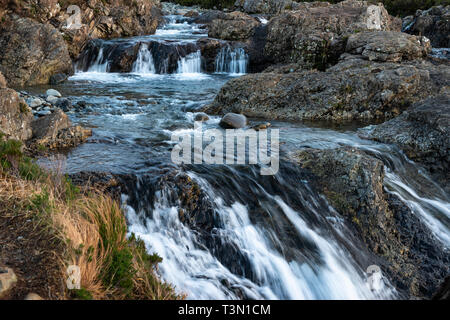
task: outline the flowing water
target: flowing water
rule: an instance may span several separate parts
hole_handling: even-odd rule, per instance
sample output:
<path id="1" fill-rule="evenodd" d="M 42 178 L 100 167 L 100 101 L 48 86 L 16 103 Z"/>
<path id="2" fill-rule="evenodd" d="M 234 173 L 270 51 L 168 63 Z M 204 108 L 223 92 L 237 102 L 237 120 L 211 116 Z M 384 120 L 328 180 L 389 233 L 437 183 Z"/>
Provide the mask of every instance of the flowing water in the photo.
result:
<path id="1" fill-rule="evenodd" d="M 246 53 L 228 48 L 221 51 L 216 59 L 216 73 L 206 74 L 203 69 L 200 51 L 194 51 L 180 58 L 175 73 L 160 72 L 167 69 L 156 62 L 156 53 L 143 43 L 148 40 L 169 41 L 174 44 L 194 42 L 202 36 L 200 28 L 172 15 L 170 22 L 153 36 L 113 40 L 117 42 L 141 43 L 130 73 L 108 73 L 108 55 L 101 49 L 85 72 L 79 71 L 66 83 L 55 88 L 76 103 L 83 103 L 83 107 L 69 114 L 74 122 L 94 129 L 90 140 L 67 154 L 67 172 L 95 171 L 137 175 L 136 183 L 123 198 L 126 207 L 129 230 L 144 239 L 149 252 L 157 252 L 163 259 L 159 271 L 163 279 L 175 285 L 179 292 L 187 293 L 189 299 L 237 299 L 244 298 L 267 299 L 370 299 L 399 297 L 386 278 L 381 289 L 373 292 L 367 284 L 365 270 L 373 262 L 373 258 L 347 228 L 343 220 L 322 195 L 315 193 L 301 170 L 287 161 L 281 160 L 280 170 L 276 176 L 260 176 L 258 166 L 208 165 L 177 166 L 171 162 L 170 155 L 173 145 L 171 135 L 175 132 L 193 132 L 195 110 L 212 100 L 222 86 L 237 73 L 246 73 Z M 272 122 L 273 128 L 280 129 L 281 157 L 301 148 L 333 148 L 341 146 L 356 146 L 382 160 L 386 166 L 385 188 L 403 199 L 444 245 L 449 246 L 450 208 L 448 195 L 436 185 L 419 166 L 410 161 L 395 147 L 360 139 L 353 128 L 343 128 L 334 130 L 284 122 Z M 180 201 L 175 197 L 171 184 L 161 183 L 161 178 L 169 172 L 182 173 L 196 181 L 205 195 L 210 219 L 196 228 L 182 221 L 179 214 Z M 218 127 L 219 117 L 213 117 L 203 125 L 206 129 Z"/>

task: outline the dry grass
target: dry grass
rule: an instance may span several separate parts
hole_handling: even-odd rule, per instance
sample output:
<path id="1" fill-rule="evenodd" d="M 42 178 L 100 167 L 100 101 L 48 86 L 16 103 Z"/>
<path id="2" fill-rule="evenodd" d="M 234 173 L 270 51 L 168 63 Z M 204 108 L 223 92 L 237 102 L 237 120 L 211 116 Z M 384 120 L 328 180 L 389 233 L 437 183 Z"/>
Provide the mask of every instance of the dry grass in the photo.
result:
<path id="1" fill-rule="evenodd" d="M 64 278 L 68 265 L 75 265 L 80 268 L 82 290 L 67 292 L 68 298 L 119 299 L 179 299 L 183 297 L 176 294 L 171 286 L 160 281 L 155 271 L 161 258 L 147 254 L 143 242 L 133 236 L 128 239 L 125 217 L 119 203 L 100 191 L 89 187 L 79 191 L 63 174 L 63 161 L 57 166 L 39 176 L 38 180 L 25 180 L 10 168 L 5 171 L 0 165 L 0 215 L 4 217 L 15 217 L 21 214 L 36 222 L 37 230 L 48 233 L 65 246 L 63 252 L 54 253 L 60 267 L 60 272 Z"/>

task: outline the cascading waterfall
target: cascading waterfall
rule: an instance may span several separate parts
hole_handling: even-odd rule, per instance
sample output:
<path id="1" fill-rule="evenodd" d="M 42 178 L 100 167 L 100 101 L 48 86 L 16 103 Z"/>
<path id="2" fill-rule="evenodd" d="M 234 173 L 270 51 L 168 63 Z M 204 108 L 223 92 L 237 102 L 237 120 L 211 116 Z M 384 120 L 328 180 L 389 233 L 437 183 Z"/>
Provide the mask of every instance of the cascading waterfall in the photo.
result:
<path id="1" fill-rule="evenodd" d="M 104 57 L 104 49 L 102 46 L 99 50 L 97 57 L 94 63 L 89 67 L 87 71 L 90 72 L 104 73 L 108 72 L 109 67 L 109 63 L 108 62 L 107 57 Z"/>
<path id="2" fill-rule="evenodd" d="M 195 52 L 190 54 L 185 57 L 181 58 L 178 62 L 178 68 L 177 73 L 182 74 L 196 74 L 201 73 L 201 53 L 199 50 Z"/>
<path id="3" fill-rule="evenodd" d="M 134 63 L 132 68 L 132 72 L 138 74 L 154 74 L 156 73 L 156 69 L 154 63 L 153 56 L 151 52 L 146 44 L 141 44 L 136 60 Z"/>
<path id="4" fill-rule="evenodd" d="M 222 48 L 216 58 L 215 63 L 215 69 L 216 73 L 241 74 L 247 73 L 248 61 L 248 56 L 243 48 L 237 48 L 233 49 L 228 46 Z"/>

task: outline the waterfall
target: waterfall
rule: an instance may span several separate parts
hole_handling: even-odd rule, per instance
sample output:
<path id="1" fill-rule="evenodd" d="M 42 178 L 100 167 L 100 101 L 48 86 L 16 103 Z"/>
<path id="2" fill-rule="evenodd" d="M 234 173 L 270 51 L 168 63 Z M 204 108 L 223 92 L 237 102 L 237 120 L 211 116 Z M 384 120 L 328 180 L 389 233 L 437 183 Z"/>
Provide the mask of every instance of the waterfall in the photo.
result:
<path id="1" fill-rule="evenodd" d="M 89 67 L 87 71 L 90 72 L 104 73 L 108 72 L 109 67 L 109 63 L 108 62 L 107 57 L 104 56 L 104 49 L 102 46 L 99 50 L 97 57 L 94 63 L 90 66 Z"/>
<path id="2" fill-rule="evenodd" d="M 151 52 L 146 44 L 141 44 L 137 57 L 137 58 L 133 65 L 132 70 L 133 73 L 142 74 L 155 74 L 156 72 L 152 53 Z"/>
<path id="3" fill-rule="evenodd" d="M 182 58 L 178 61 L 178 68 L 177 73 L 182 74 L 196 74 L 201 73 L 201 53 L 198 49 L 198 51 L 190 54 Z"/>
<path id="4" fill-rule="evenodd" d="M 228 46 L 227 47 L 223 47 L 219 53 L 216 58 L 215 65 L 215 69 L 216 73 L 242 74 L 244 74 L 247 72 L 248 62 L 248 56 L 243 48 L 237 48 L 233 49 Z"/>

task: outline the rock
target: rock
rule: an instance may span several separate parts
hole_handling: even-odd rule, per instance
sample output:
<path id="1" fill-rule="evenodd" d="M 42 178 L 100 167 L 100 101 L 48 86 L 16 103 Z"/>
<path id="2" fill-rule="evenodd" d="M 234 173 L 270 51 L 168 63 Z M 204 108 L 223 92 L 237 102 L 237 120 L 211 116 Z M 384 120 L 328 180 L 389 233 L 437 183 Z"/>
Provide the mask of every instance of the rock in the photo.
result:
<path id="1" fill-rule="evenodd" d="M 187 12 L 183 15 L 186 17 L 191 17 L 189 18 L 197 17 L 199 16 L 199 12 L 194 10 L 191 10 Z"/>
<path id="2" fill-rule="evenodd" d="M 46 102 L 40 98 L 36 97 L 31 99 L 30 98 L 29 106 L 30 108 L 34 108 L 33 109 L 38 107 L 44 104 Z"/>
<path id="3" fill-rule="evenodd" d="M 55 103 L 55 107 L 60 109 L 64 111 L 64 112 L 68 112 L 72 107 L 72 104 L 70 100 L 66 98 L 59 98 Z"/>
<path id="4" fill-rule="evenodd" d="M 36 300 L 34 301 L 45 300 L 42 297 L 35 293 L 29 293 L 25 298 L 24 300 Z"/>
<path id="5" fill-rule="evenodd" d="M 254 35 L 255 29 L 261 24 L 258 20 L 244 13 L 235 11 L 237 12 L 228 13 L 224 16 L 219 19 L 213 20 L 209 25 L 209 37 L 232 41 L 248 39 Z"/>
<path id="6" fill-rule="evenodd" d="M 194 18 L 193 22 L 199 24 L 208 24 L 212 22 L 213 20 L 218 19 L 223 19 L 227 16 L 225 12 L 217 10 L 209 10 L 205 12 L 204 12 L 199 16 L 195 18 Z"/>
<path id="7" fill-rule="evenodd" d="M 450 300 L 450 276 L 448 276 L 443 282 L 441 286 L 432 299 L 435 300 Z"/>
<path id="8" fill-rule="evenodd" d="M 234 5 L 237 10 L 245 12 L 251 14 L 277 14 L 283 12 L 287 10 L 295 10 L 299 8 L 300 4 L 294 1 L 290 0 L 237 0 Z"/>
<path id="9" fill-rule="evenodd" d="M 415 104 L 405 111 L 399 116 L 385 123 L 360 130 L 360 134 L 362 137 L 390 144 L 394 144 L 404 151 L 409 158 L 424 165 L 430 172 L 436 181 L 440 182 L 447 190 L 450 194 L 450 173 L 448 169 L 450 166 L 450 151 L 449 147 L 450 127 L 450 94 L 447 93 L 426 99 Z"/>
<path id="10" fill-rule="evenodd" d="M 79 126 L 72 126 L 71 122 L 65 113 L 58 108 L 54 113 L 34 120 L 32 123 L 33 137 L 32 145 L 40 146 L 44 146 L 50 149 L 56 149 L 73 147 L 85 141 L 92 134 L 91 130 L 85 129 Z"/>
<path id="11" fill-rule="evenodd" d="M 288 11 L 272 18 L 267 25 L 268 30 L 264 53 L 267 59 L 271 59 L 273 63 L 300 63 L 306 68 L 315 68 L 322 70 L 336 63 L 338 58 L 345 50 L 346 39 L 351 35 L 358 32 L 377 30 L 382 31 L 400 31 L 401 21 L 390 16 L 381 3 L 376 6 L 364 1 L 347 0 L 336 4 L 322 3 L 300 3 L 297 11 Z"/>
<path id="12" fill-rule="evenodd" d="M 388 61 L 393 62 L 399 62 L 403 60 L 412 60 L 426 57 L 431 51 L 430 41 L 424 37 L 413 36 L 400 32 L 384 31 L 386 32 L 379 31 L 375 32 L 365 32 L 352 35 L 347 39 L 346 52 L 353 54 L 360 54 L 366 59 L 373 61 L 379 61 L 384 62 Z"/>
<path id="13" fill-rule="evenodd" d="M 55 96 L 47 96 L 46 101 L 52 104 L 55 104 L 58 100 L 59 98 Z"/>
<path id="14" fill-rule="evenodd" d="M 61 34 L 50 24 L 42 24 L 28 18 L 23 18 L 13 15 L 8 18 L 0 27 L 0 70 L 8 81 L 10 86 L 28 86 L 40 84 L 48 84 L 51 76 L 60 73 L 73 73 L 72 62 L 67 47 Z"/>
<path id="15" fill-rule="evenodd" d="M 260 124 L 250 127 L 254 130 L 257 131 L 269 129 L 267 128 L 271 127 L 271 124 L 270 123 L 262 123 L 264 124 Z"/>
<path id="16" fill-rule="evenodd" d="M 68 79 L 68 76 L 65 74 L 55 74 L 57 75 L 52 75 L 50 78 L 49 84 L 52 85 L 56 85 L 60 84 L 64 82 Z"/>
<path id="17" fill-rule="evenodd" d="M 229 129 L 238 129 L 242 128 L 246 126 L 248 122 L 246 117 L 244 115 L 232 113 L 227 113 L 221 120 L 220 125 L 222 128 Z"/>
<path id="18" fill-rule="evenodd" d="M 9 268 L 1 267 L 0 265 L 0 298 L 4 297 L 13 287 L 16 283 L 17 282 L 17 278 L 13 270 Z"/>
<path id="19" fill-rule="evenodd" d="M 52 89 L 50 89 L 46 91 L 46 95 L 47 97 L 51 96 L 58 97 L 62 97 L 61 93 L 56 90 Z"/>
<path id="20" fill-rule="evenodd" d="M 403 31 L 415 35 L 425 36 L 430 39 L 433 47 L 442 48 L 450 48 L 450 5 L 445 6 L 436 6 L 424 11 L 420 10 L 417 11 L 414 17 L 410 16 L 404 19 L 403 27 Z"/>
<path id="21" fill-rule="evenodd" d="M 423 61 L 413 61 L 406 63 L 384 63 L 372 62 L 353 56 L 345 56 L 341 62 L 324 72 L 316 71 L 305 71 L 285 73 L 279 73 L 275 71 L 270 73 L 252 74 L 231 80 L 224 85 L 211 105 L 204 107 L 202 111 L 211 114 L 242 113 L 248 117 L 294 121 L 313 120 L 341 122 L 353 120 L 366 121 L 383 120 L 390 119 L 398 115 L 413 103 L 431 95 L 439 92 L 441 88 L 450 85 L 450 66 L 442 65 L 436 66 L 429 62 Z"/>
<path id="22" fill-rule="evenodd" d="M 20 140 L 26 140 L 32 137 L 31 125 L 32 117 L 31 110 L 22 98 L 20 98 L 17 92 L 8 88 L 0 88 L 0 133 L 4 134 L 8 139 L 10 138 Z"/>
<path id="23" fill-rule="evenodd" d="M 205 122 L 203 121 L 208 121 L 210 119 L 208 115 L 202 112 L 201 113 L 197 113 L 195 116 L 194 120 L 196 121 Z"/>
<path id="24" fill-rule="evenodd" d="M 440 280 L 447 275 L 450 256 L 439 242 L 432 236 L 430 231 L 418 217 L 404 204 L 395 196 L 384 191 L 384 167 L 383 162 L 357 149 L 348 147 L 343 147 L 336 149 L 321 150 L 311 149 L 298 152 L 294 157 L 295 161 L 303 168 L 311 172 L 310 184 L 325 195 L 331 204 L 346 220 L 356 234 L 366 244 L 368 249 L 380 258 L 380 265 L 390 274 L 389 278 L 395 287 L 401 292 L 405 290 L 408 297 L 429 298 L 437 289 Z"/>
<path id="25" fill-rule="evenodd" d="M 7 83 L 6 80 L 1 72 L 0 73 L 0 89 L 5 88 L 7 87 Z"/>

